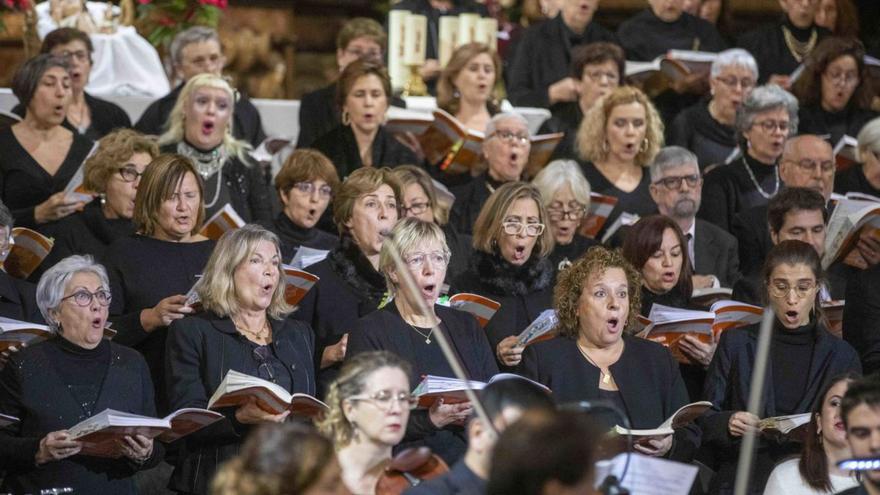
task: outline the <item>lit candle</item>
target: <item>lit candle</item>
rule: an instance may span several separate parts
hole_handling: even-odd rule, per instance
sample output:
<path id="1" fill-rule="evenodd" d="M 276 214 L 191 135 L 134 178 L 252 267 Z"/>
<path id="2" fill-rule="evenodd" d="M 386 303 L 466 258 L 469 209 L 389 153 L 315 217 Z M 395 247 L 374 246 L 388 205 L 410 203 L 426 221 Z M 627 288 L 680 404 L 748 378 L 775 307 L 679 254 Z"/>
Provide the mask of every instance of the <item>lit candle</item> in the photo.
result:
<path id="1" fill-rule="evenodd" d="M 406 19 L 405 40 L 405 46 L 404 63 L 411 66 L 415 65 L 420 66 L 424 64 L 426 59 L 427 19 L 424 15 L 411 15 Z"/>

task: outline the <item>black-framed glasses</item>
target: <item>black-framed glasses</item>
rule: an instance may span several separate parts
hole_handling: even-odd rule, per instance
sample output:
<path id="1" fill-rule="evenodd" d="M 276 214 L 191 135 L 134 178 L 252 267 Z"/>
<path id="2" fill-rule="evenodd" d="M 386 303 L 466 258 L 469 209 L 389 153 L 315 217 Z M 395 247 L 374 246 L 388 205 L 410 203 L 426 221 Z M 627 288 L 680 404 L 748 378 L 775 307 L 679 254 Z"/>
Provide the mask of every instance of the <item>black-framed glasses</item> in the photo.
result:
<path id="1" fill-rule="evenodd" d="M 781 298 L 788 297 L 789 293 L 794 290 L 797 296 L 802 299 L 811 296 L 811 291 L 817 287 L 816 281 L 801 281 L 791 287 L 788 283 L 782 282 L 773 282 L 768 285 L 768 290 L 771 296 L 775 298 Z"/>
<path id="2" fill-rule="evenodd" d="M 296 182 L 293 187 L 297 189 L 301 193 L 310 195 L 315 191 L 316 185 L 312 182 Z M 328 198 L 332 195 L 332 187 L 326 184 L 318 188 L 318 192 L 321 197 Z"/>
<path id="3" fill-rule="evenodd" d="M 824 74 L 833 84 L 838 85 L 843 84 L 844 86 L 857 85 L 860 80 L 858 73 L 850 72 L 827 72 Z"/>
<path id="4" fill-rule="evenodd" d="M 756 83 L 754 79 L 746 78 L 739 78 L 732 76 L 726 77 L 722 77 L 718 76 L 715 78 L 726 86 L 731 89 L 735 89 L 739 86 L 743 91 L 751 89 L 755 87 Z"/>
<path id="5" fill-rule="evenodd" d="M 530 142 L 530 137 L 528 134 L 516 133 L 511 131 L 503 130 L 499 130 L 490 135 L 489 137 L 496 137 L 502 141 L 509 144 L 519 144 L 524 145 Z"/>
<path id="6" fill-rule="evenodd" d="M 411 204 L 409 207 L 402 207 L 401 210 L 404 215 L 408 213 L 412 213 L 414 215 L 419 215 L 423 213 L 431 206 L 431 202 L 419 202 Z"/>
<path id="7" fill-rule="evenodd" d="M 803 159 L 798 161 L 792 160 L 785 160 L 788 162 L 796 164 L 801 169 L 807 172 L 815 172 L 817 169 L 824 173 L 827 173 L 835 170 L 836 166 L 834 162 L 830 160 L 823 161 L 819 161 L 808 159 Z"/>
<path id="8" fill-rule="evenodd" d="M 559 221 L 567 219 L 572 220 L 578 220 L 582 219 L 586 212 L 586 208 L 582 206 L 579 206 L 569 210 L 561 208 L 547 208 L 548 218 L 552 221 Z"/>
<path id="9" fill-rule="evenodd" d="M 68 50 L 64 50 L 57 53 L 57 55 L 63 58 L 68 60 L 75 59 L 81 61 L 85 61 L 89 59 L 90 53 L 86 50 L 80 50 L 72 51 Z"/>
<path id="10" fill-rule="evenodd" d="M 72 299 L 77 306 L 84 307 L 91 305 L 94 297 L 101 306 L 108 306 L 111 301 L 111 294 L 109 290 L 104 289 L 100 289 L 93 293 L 86 290 L 79 290 L 70 295 L 63 297 L 61 301 Z"/>
<path id="11" fill-rule="evenodd" d="M 118 173 L 124 182 L 134 182 L 144 175 L 144 172 L 138 172 L 136 168 L 132 166 L 124 166 L 118 169 Z"/>
<path id="12" fill-rule="evenodd" d="M 390 411 L 394 403 L 400 404 L 403 409 L 415 409 L 418 404 L 418 398 L 410 393 L 406 392 L 400 392 L 395 394 L 387 390 L 382 390 L 370 395 L 356 395 L 348 398 L 348 400 L 355 401 L 364 401 L 372 404 L 385 411 Z"/>
<path id="13" fill-rule="evenodd" d="M 700 183 L 701 179 L 700 174 L 690 174 L 692 175 L 664 177 L 655 182 L 654 185 L 662 185 L 670 190 L 680 190 L 682 183 L 686 183 L 689 188 L 695 188 Z"/>
<path id="14" fill-rule="evenodd" d="M 755 125 L 759 126 L 766 132 L 773 132 L 778 129 L 782 132 L 788 132 L 790 128 L 790 121 L 777 121 L 770 119 L 762 121 L 753 123 L 753 127 Z"/>
<path id="15" fill-rule="evenodd" d="M 545 224 L 539 223 L 506 222 L 505 221 L 502 225 L 504 233 L 508 235 L 520 235 L 524 230 L 528 236 L 535 237 L 540 235 L 544 232 Z"/>
<path id="16" fill-rule="evenodd" d="M 271 351 L 268 345 L 262 345 L 254 348 L 252 353 L 254 358 L 259 363 L 258 368 L 258 377 L 276 383 L 275 375 L 271 364 L 269 361 Z"/>

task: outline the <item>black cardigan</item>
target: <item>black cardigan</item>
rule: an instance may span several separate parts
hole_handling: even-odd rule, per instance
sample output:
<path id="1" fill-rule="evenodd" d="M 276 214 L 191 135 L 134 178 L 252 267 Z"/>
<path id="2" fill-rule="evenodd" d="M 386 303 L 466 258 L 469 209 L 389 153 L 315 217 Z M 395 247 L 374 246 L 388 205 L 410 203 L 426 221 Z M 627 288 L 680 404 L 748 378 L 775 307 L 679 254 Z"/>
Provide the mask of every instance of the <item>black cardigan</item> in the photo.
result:
<path id="1" fill-rule="evenodd" d="M 338 171 L 339 177 L 343 179 L 363 165 L 355 136 L 350 126 L 339 125 L 314 141 L 312 147 L 325 154 L 333 163 Z M 377 167 L 394 167 L 400 165 L 418 165 L 419 163 L 415 154 L 381 126 L 378 130 L 374 138 L 371 149 L 372 166 Z"/>
<path id="2" fill-rule="evenodd" d="M 137 493 L 132 476 L 139 466 L 123 459 L 110 459 L 79 455 L 35 467 L 34 458 L 39 449 L 40 440 L 51 432 L 67 429 L 85 419 L 83 410 L 66 386 L 51 360 L 50 346 L 58 346 L 59 342 L 53 339 L 26 348 L 12 355 L 9 362 L 0 373 L 0 412 L 20 418 L 20 422 L 0 429 L 0 463 L 8 472 L 0 489 L 17 493 L 37 493 L 41 488 L 70 487 L 77 493 L 133 495 Z M 100 345 L 110 345 L 110 361 L 92 414 L 97 414 L 108 408 L 139 415 L 156 416 L 151 378 L 144 359 L 134 350 L 106 341 Z M 153 455 L 143 467 L 148 467 L 161 459 L 164 450 L 159 441 L 154 441 Z"/>
<path id="3" fill-rule="evenodd" d="M 230 318 L 223 318 L 208 311 L 173 322 L 168 333 L 166 359 L 169 402 L 173 409 L 192 407 L 205 408 L 210 398 L 230 369 L 257 377 L 259 364 L 252 355 L 252 349 L 244 337 L 236 329 Z M 169 487 L 182 493 L 209 494 L 210 481 L 219 465 L 238 453 L 240 446 L 251 427 L 235 420 L 233 407 L 223 411 L 227 418 L 184 439 Z M 301 322 L 286 318 L 282 320 L 269 319 L 274 334 L 271 346 L 277 358 L 288 368 L 293 386 L 291 391 L 315 395 L 315 378 L 312 360 L 314 337 L 309 327 Z"/>
<path id="4" fill-rule="evenodd" d="M 730 417 L 734 412 L 747 410 L 759 330 L 758 325 L 728 330 L 722 334 L 707 374 L 703 398 L 713 403 L 712 410 L 702 418 L 703 442 L 707 449 L 714 453 L 721 463 L 717 471 L 715 493 L 732 493 L 740 441 L 729 434 L 728 424 Z M 807 388 L 797 409 L 801 413 L 811 411 L 816 402 L 821 400 L 820 394 L 832 377 L 848 372 L 862 372 L 857 353 L 849 344 L 831 335 L 823 325 L 816 325 L 813 358 L 804 371 L 808 373 Z M 753 483 L 750 493 L 761 493 L 767 478 L 775 463 L 783 456 L 792 453 L 790 446 L 775 444 L 762 440 L 759 445 L 755 472 L 752 477 Z M 762 418 L 776 416 L 774 389 L 781 385 L 773 383 L 772 362 L 768 363 L 762 401 L 762 409 L 758 416 Z"/>
<path id="5" fill-rule="evenodd" d="M 349 337 L 346 359 L 367 351 L 384 350 L 393 352 L 411 364 L 412 372 L 409 378 L 411 388 L 415 388 L 425 374 L 437 374 L 425 368 L 425 363 L 420 363 L 410 335 L 414 330 L 402 319 L 393 301 L 386 306 L 360 319 Z M 472 315 L 455 309 L 435 305 L 434 310 L 442 322 L 441 330 L 446 331 L 452 347 L 459 358 L 469 379 L 485 382 L 498 372 L 494 356 L 484 333 Z M 407 435 L 399 448 L 426 445 L 448 462 L 454 462 L 464 454 L 467 444 L 463 429 L 455 426 L 437 430 L 427 417 L 427 410 L 418 410 L 412 412 L 407 428 Z"/>
<path id="6" fill-rule="evenodd" d="M 637 429 L 655 429 L 679 408 L 689 403 L 689 398 L 676 361 L 664 346 L 646 339 L 624 336 L 624 349 L 619 359 L 609 369 L 618 387 L 631 427 Z M 528 346 L 524 352 L 520 368 L 524 375 L 549 387 L 553 392 L 553 399 L 560 404 L 586 400 L 592 401 L 600 398 L 599 380 L 600 376 L 599 369 L 587 361 L 578 349 L 575 340 L 564 337 L 558 337 L 553 339 Z M 676 430 L 672 448 L 667 456 L 672 459 L 689 463 L 700 442 L 699 429 L 692 424 Z"/>

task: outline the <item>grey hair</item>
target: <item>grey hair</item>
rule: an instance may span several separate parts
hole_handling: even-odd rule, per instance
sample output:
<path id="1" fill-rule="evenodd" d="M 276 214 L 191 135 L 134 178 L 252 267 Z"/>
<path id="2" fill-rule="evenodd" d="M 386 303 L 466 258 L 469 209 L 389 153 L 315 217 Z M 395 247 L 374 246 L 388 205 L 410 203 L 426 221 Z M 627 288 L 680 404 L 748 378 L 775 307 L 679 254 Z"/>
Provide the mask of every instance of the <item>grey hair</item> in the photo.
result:
<path id="1" fill-rule="evenodd" d="M 194 26 L 177 34 L 174 38 L 169 49 L 173 65 L 176 66 L 181 63 L 182 54 L 182 50 L 187 46 L 194 43 L 206 42 L 211 40 L 216 41 L 220 46 L 220 40 L 217 31 L 211 28 L 200 26 Z"/>
<path id="2" fill-rule="evenodd" d="M 591 186 L 581 171 L 580 167 L 575 160 L 561 160 L 553 160 L 535 176 L 531 183 L 539 190 L 545 207 L 549 206 L 555 193 L 565 185 L 569 185 L 575 200 L 589 208 L 590 200 Z"/>
<path id="3" fill-rule="evenodd" d="M 860 155 L 865 151 L 871 151 L 876 153 L 880 153 L 880 117 L 873 119 L 863 126 L 857 137 L 858 144 L 859 162 L 864 163 L 864 158 Z"/>
<path id="4" fill-rule="evenodd" d="M 775 109 L 784 108 L 789 116 L 789 136 L 797 135 L 798 120 L 798 101 L 792 94 L 775 84 L 766 84 L 755 88 L 737 109 L 735 125 L 737 142 L 745 149 L 745 139 L 743 134 L 751 128 L 758 114 Z"/>
<path id="5" fill-rule="evenodd" d="M 497 127 L 502 121 L 510 119 L 515 120 L 522 124 L 527 130 L 527 131 L 531 137 L 531 133 L 528 126 L 528 121 L 521 114 L 514 112 L 502 112 L 493 116 L 487 124 L 485 130 L 485 136 L 490 136 L 496 131 Z"/>
<path id="6" fill-rule="evenodd" d="M 0 200 L 0 226 L 4 226 L 11 229 L 14 224 L 14 218 L 9 208 Z"/>
<path id="7" fill-rule="evenodd" d="M 759 70 L 755 58 L 747 51 L 741 48 L 732 48 L 720 52 L 714 62 L 712 63 L 710 71 L 711 77 L 717 77 L 723 69 L 730 67 L 737 66 L 745 68 L 751 71 L 756 81 L 759 76 Z"/>
<path id="8" fill-rule="evenodd" d="M 36 303 L 47 324 L 53 331 L 61 332 L 61 328 L 55 318 L 55 312 L 60 305 L 65 291 L 73 276 L 78 273 L 94 273 L 100 280 L 102 287 L 108 290 L 110 286 L 107 273 L 103 266 L 95 262 L 93 257 L 89 255 L 73 255 L 63 259 L 51 267 L 41 276 L 36 289 Z"/>
<path id="9" fill-rule="evenodd" d="M 47 53 L 38 55 L 27 60 L 24 63 L 16 72 L 13 77 L 11 88 L 13 93 L 25 109 L 28 107 L 39 84 L 42 77 L 50 68 L 57 67 L 63 68 L 65 71 L 69 71 L 69 63 L 65 58 Z"/>
<path id="10" fill-rule="evenodd" d="M 698 176 L 700 172 L 697 156 L 689 150 L 680 146 L 668 146 L 661 149 L 650 166 L 650 171 L 651 183 L 656 182 L 661 179 L 666 169 L 682 165 L 692 164 Z"/>

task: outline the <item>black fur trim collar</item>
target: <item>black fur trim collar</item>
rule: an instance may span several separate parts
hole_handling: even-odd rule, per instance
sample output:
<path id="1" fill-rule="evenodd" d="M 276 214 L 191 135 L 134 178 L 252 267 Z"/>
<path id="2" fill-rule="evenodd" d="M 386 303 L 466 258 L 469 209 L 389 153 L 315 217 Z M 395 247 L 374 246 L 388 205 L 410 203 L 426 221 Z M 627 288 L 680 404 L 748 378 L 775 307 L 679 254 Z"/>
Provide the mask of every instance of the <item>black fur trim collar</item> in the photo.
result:
<path id="1" fill-rule="evenodd" d="M 353 241 L 350 236 L 344 235 L 341 240 L 339 246 L 329 253 L 328 258 L 331 269 L 347 283 L 353 287 L 357 293 L 368 299 L 379 301 L 383 297 L 386 290 L 386 282 L 384 276 L 375 270 L 372 265 Z"/>
<path id="2" fill-rule="evenodd" d="M 476 251 L 472 257 L 470 263 L 472 271 L 479 275 L 481 285 L 485 286 L 493 293 L 522 296 L 546 289 L 552 284 L 554 273 L 551 262 L 546 258 L 539 258 L 533 255 L 523 266 L 514 266 L 498 255 Z"/>

